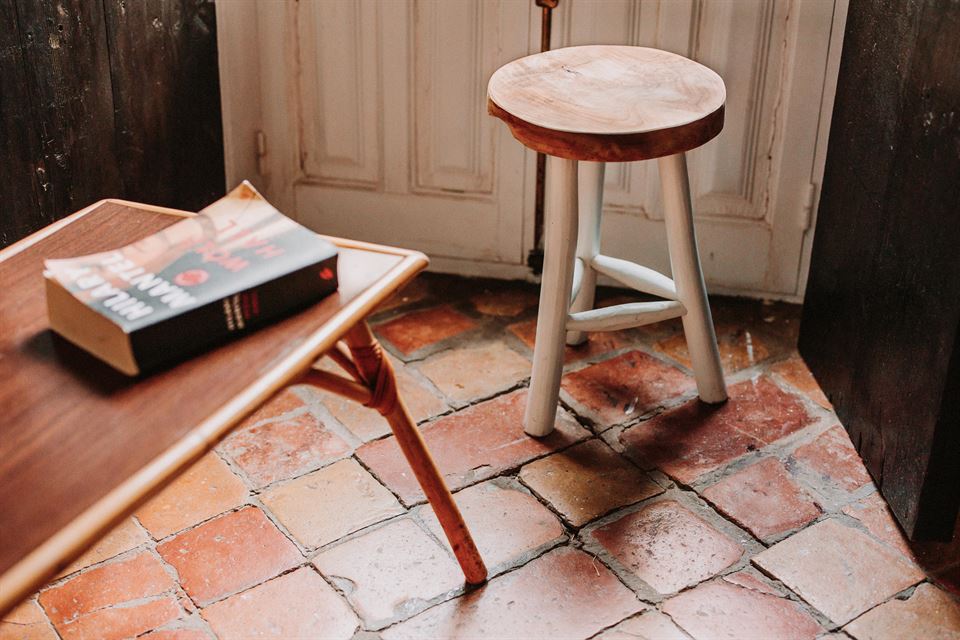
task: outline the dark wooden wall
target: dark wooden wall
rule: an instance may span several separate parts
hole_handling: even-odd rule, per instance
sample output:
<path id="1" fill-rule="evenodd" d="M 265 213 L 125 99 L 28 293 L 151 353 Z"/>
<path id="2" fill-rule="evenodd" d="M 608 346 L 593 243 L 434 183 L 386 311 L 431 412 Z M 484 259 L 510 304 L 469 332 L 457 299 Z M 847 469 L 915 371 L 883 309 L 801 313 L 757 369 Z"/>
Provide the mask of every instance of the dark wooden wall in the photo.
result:
<path id="1" fill-rule="evenodd" d="M 854 0 L 850 5 L 800 338 L 800 351 L 832 402 L 878 486 L 908 534 L 915 538 L 944 538 L 952 532 L 960 499 L 960 175 L 960 4 L 954 0 L 893 0 L 882 2 Z"/>
<path id="2" fill-rule="evenodd" d="M 224 194 L 223 153 L 214 7 L 211 1 L 195 0 L 0 0 L 0 246 L 6 245 L 100 198 L 117 197 L 195 210 Z"/>

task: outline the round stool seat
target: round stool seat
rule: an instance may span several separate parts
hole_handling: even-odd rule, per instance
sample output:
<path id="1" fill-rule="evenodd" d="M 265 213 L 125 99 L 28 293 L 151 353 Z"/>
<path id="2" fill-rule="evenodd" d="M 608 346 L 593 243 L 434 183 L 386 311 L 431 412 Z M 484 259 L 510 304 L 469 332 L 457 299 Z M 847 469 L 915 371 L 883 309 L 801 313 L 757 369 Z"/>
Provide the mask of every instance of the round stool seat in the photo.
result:
<path id="1" fill-rule="evenodd" d="M 606 162 L 636 161 L 676 154 L 698 147 L 719 134 L 723 127 L 725 92 L 723 80 L 711 69 L 677 54 L 645 47 L 591 45 L 565 48 L 528 56 L 504 65 L 493 74 L 488 85 L 488 109 L 490 114 L 504 120 L 517 140 L 538 152 L 567 159 Z"/>

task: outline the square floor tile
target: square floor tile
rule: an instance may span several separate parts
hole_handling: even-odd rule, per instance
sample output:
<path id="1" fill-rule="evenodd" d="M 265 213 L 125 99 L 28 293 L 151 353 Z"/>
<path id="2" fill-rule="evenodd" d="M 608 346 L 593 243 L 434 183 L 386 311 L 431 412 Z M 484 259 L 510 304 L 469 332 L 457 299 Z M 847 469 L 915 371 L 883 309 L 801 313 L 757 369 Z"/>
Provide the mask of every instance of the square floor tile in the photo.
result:
<path id="1" fill-rule="evenodd" d="M 817 504 L 792 480 L 783 464 L 775 458 L 766 458 L 706 488 L 701 494 L 723 513 L 761 539 L 768 539 L 798 528 L 817 518 L 822 513 Z"/>
<path id="2" fill-rule="evenodd" d="M 515 386 L 530 374 L 531 362 L 499 341 L 490 341 L 445 351 L 432 356 L 415 366 L 447 397 L 455 402 L 464 403 L 486 398 Z"/>
<path id="3" fill-rule="evenodd" d="M 662 492 L 662 488 L 654 482 L 642 471 L 598 440 L 591 440 L 526 465 L 520 472 L 520 479 L 538 494 L 544 498 L 574 526 L 581 526 L 617 508 L 635 503 Z"/>
<path id="4" fill-rule="evenodd" d="M 892 547 L 908 557 L 913 553 L 910 543 L 896 521 L 887 504 L 879 492 L 875 492 L 856 503 L 848 505 L 842 509 L 843 513 L 861 522 L 871 535 Z M 960 539 L 958 539 L 958 546 L 960 546 Z"/>
<path id="5" fill-rule="evenodd" d="M 605 631 L 596 637 L 592 640 L 690 640 L 690 636 L 685 633 L 667 616 L 655 610 L 651 610 L 629 619 Z"/>
<path id="6" fill-rule="evenodd" d="M 304 413 L 292 418 L 264 423 L 234 433 L 221 445 L 221 449 L 258 488 L 276 481 L 296 477 L 332 461 L 351 452 L 353 447 L 310 413 Z"/>
<path id="7" fill-rule="evenodd" d="M 718 638 L 747 638 L 789 640 L 814 640 L 823 630 L 813 617 L 797 603 L 790 600 L 728 583 L 721 580 L 704 584 L 668 600 L 663 606 L 663 610 L 696 640 L 714 640 Z"/>
<path id="8" fill-rule="evenodd" d="M 805 395 L 811 400 L 826 409 L 832 409 L 832 406 L 805 363 L 799 355 L 795 355 L 771 367 L 771 372 L 779 376 L 790 385 Z"/>
<path id="9" fill-rule="evenodd" d="M 303 558 L 297 549 L 257 507 L 248 507 L 225 515 L 179 534 L 156 548 L 162 557 L 177 570 L 182 587 L 193 600 L 202 605 L 249 587 L 276 575 L 301 562 Z"/>
<path id="10" fill-rule="evenodd" d="M 605 427 L 623 423 L 663 405 L 669 401 L 692 391 L 695 384 L 693 379 L 678 369 L 639 351 L 632 351 L 563 376 L 561 387 L 577 411 L 601 427 Z"/>
<path id="11" fill-rule="evenodd" d="M 169 485 L 134 514 L 154 538 L 160 539 L 243 504 L 248 493 L 245 485 L 216 454 L 210 452 L 180 475 Z"/>
<path id="12" fill-rule="evenodd" d="M 717 325 L 716 330 L 717 340 L 723 371 L 728 374 L 756 365 L 770 357 L 773 349 L 772 345 L 768 346 L 767 338 L 762 334 L 736 323 Z M 684 333 L 680 333 L 661 340 L 655 345 L 655 349 L 673 359 L 688 368 L 693 369 Z"/>
<path id="13" fill-rule="evenodd" d="M 396 498 L 353 459 L 347 459 L 268 490 L 261 497 L 262 502 L 278 520 L 304 547 L 315 548 L 327 544 L 364 527 L 386 519 L 403 511 Z"/>
<path id="14" fill-rule="evenodd" d="M 252 638 L 286 638 L 293 639 L 322 638 L 326 640 L 347 640 L 352 637 L 358 625 L 356 616 L 338 594 L 311 568 L 301 568 L 205 608 L 201 614 L 208 622 L 220 640 L 246 640 Z"/>
<path id="15" fill-rule="evenodd" d="M 844 624 L 879 603 L 923 579 L 923 574 L 900 554 L 858 530 L 831 519 L 820 522 L 792 536 L 755 556 L 752 562 L 788 586 L 835 623 Z"/>
<path id="16" fill-rule="evenodd" d="M 136 637 L 143 633 L 174 621 L 181 615 L 182 611 L 174 597 L 168 595 L 145 601 L 141 600 L 125 603 L 121 606 L 100 609 L 81 617 L 70 623 L 58 627 L 58 632 L 63 640 L 124 640 Z"/>
<path id="17" fill-rule="evenodd" d="M 54 629 L 36 600 L 30 600 L 22 603 L 4 615 L 0 621 L 0 640 L 61 640 Z"/>
<path id="18" fill-rule="evenodd" d="M 40 593 L 39 602 L 55 626 L 59 627 L 100 609 L 127 602 L 139 600 L 175 590 L 176 585 L 172 577 L 167 573 L 159 559 L 150 552 L 145 551 L 127 558 L 99 566 Z"/>
<path id="19" fill-rule="evenodd" d="M 631 340 L 626 331 L 612 331 L 608 332 L 588 332 L 586 341 L 578 345 L 564 347 L 564 363 L 570 363 L 588 360 L 625 347 L 631 344 Z M 536 317 L 511 324 L 506 328 L 532 351 L 535 347 Z"/>
<path id="20" fill-rule="evenodd" d="M 486 315 L 501 317 L 513 317 L 527 309 L 538 305 L 538 296 L 535 286 L 530 286 L 519 288 L 509 288 L 501 286 L 498 282 L 495 287 L 473 295 L 470 299 L 477 311 Z"/>
<path id="21" fill-rule="evenodd" d="M 892 599 L 869 611 L 846 626 L 843 630 L 858 640 L 893 640 L 940 639 L 944 640 L 960 638 L 960 602 L 942 590 L 928 583 L 922 583 L 907 600 Z"/>
<path id="22" fill-rule="evenodd" d="M 853 446 L 846 432 L 841 426 L 837 425 L 818 436 L 815 440 L 798 448 L 793 454 L 794 458 L 819 474 L 823 482 L 835 485 L 847 491 L 853 491 L 869 483 L 871 479 L 859 455 Z"/>
<path id="23" fill-rule="evenodd" d="M 743 550 L 739 544 L 716 529 L 706 521 L 675 501 L 665 500 L 651 504 L 592 531 L 587 535 L 597 541 L 626 569 L 661 594 L 673 593 L 707 579 L 740 560 Z"/>
<path id="24" fill-rule="evenodd" d="M 149 538 L 145 531 L 130 517 L 125 519 L 95 543 L 61 572 L 60 577 L 65 576 L 81 569 L 114 557 L 141 545 L 147 542 Z"/>
<path id="25" fill-rule="evenodd" d="M 314 558 L 313 563 L 322 574 L 339 586 L 369 628 L 379 629 L 396 620 L 407 618 L 425 608 L 431 601 L 464 586 L 464 579 L 458 563 L 435 539 L 410 519 L 400 519 L 325 550 Z"/>
<path id="26" fill-rule="evenodd" d="M 377 335 L 387 341 L 403 354 L 408 355 L 432 345 L 470 330 L 477 326 L 476 322 L 447 305 L 411 312 L 374 327 Z"/>

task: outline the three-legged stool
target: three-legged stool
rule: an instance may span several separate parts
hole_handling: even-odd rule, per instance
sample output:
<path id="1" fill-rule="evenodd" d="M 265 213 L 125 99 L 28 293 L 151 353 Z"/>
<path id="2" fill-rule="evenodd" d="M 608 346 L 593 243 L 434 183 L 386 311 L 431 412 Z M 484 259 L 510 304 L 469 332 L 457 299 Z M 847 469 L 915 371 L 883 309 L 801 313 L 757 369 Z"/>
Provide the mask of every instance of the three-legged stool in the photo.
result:
<path id="1" fill-rule="evenodd" d="M 532 375 L 524 428 L 529 435 L 542 436 L 553 430 L 562 371 L 564 341 L 574 345 L 583 341 L 585 331 L 618 330 L 681 316 L 700 399 L 708 403 L 722 403 L 727 397 L 694 231 L 685 152 L 706 143 L 723 129 L 725 93 L 724 81 L 709 68 L 676 54 L 643 47 L 594 45 L 561 49 L 525 57 L 501 67 L 491 78 L 488 89 L 488 111 L 508 124 L 514 137 L 528 147 L 547 155 L 543 271 Z M 604 163 L 644 160 L 658 158 L 673 279 L 648 268 L 600 254 L 600 232 Z M 639 291 L 665 299 L 593 309 L 595 284 L 598 272 Z M 583 189 L 578 195 L 578 162 Z"/>

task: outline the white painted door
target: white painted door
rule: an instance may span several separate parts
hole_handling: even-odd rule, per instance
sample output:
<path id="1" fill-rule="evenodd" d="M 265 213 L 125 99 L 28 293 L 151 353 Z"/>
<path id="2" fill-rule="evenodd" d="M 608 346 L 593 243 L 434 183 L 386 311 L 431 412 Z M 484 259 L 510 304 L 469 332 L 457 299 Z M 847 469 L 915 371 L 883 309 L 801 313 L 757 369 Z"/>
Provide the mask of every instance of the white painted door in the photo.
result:
<path id="1" fill-rule="evenodd" d="M 301 0 L 297 2 L 218 3 L 228 181 L 249 177 L 296 218 L 320 232 L 421 249 L 443 270 L 518 277 L 526 274 L 525 257 L 533 245 L 534 155 L 512 139 L 506 127 L 486 114 L 485 85 L 499 65 L 536 50 L 539 44 L 539 10 L 531 0 Z M 667 49 L 699 60 L 722 74 L 729 89 L 724 133 L 689 156 L 704 271 L 711 290 L 792 298 L 800 289 L 804 251 L 825 141 L 824 113 L 829 117 L 838 37 L 834 0 L 562 0 L 554 13 L 554 46 L 589 43 L 633 44 Z M 655 162 L 608 166 L 602 251 L 669 272 Z"/>

